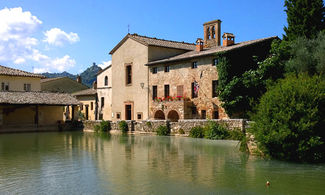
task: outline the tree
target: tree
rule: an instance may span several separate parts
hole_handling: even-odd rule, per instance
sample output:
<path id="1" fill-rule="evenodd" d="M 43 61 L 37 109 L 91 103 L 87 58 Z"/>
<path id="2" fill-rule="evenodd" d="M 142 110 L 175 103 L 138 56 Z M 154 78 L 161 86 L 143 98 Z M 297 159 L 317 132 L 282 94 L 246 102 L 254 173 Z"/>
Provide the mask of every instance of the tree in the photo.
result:
<path id="1" fill-rule="evenodd" d="M 318 75 L 311 77 L 306 74 L 299 74 L 298 76 L 292 74 L 282 79 L 275 85 L 269 88 L 267 92 L 262 97 L 257 109 L 257 113 L 253 118 L 255 122 L 252 128 L 255 138 L 258 142 L 259 149 L 272 157 L 283 160 L 306 161 L 325 161 L 325 81 Z"/>
<path id="2" fill-rule="evenodd" d="M 291 41 L 294 40 L 298 37 L 303 36 L 307 38 L 315 38 L 319 32 L 325 29 L 325 19 L 324 14 L 325 10 L 323 0 L 285 0 L 285 4 L 287 16 L 288 27 L 283 27 L 286 34 L 283 39 Z"/>

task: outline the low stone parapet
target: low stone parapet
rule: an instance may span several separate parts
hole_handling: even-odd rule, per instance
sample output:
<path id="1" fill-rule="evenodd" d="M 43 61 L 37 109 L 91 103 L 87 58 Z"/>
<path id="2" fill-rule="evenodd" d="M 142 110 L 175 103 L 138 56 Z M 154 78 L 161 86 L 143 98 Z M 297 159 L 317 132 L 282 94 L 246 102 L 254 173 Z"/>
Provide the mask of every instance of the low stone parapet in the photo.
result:
<path id="1" fill-rule="evenodd" d="M 156 129 L 161 125 L 166 126 L 170 129 L 172 134 L 177 134 L 181 128 L 184 132 L 186 133 L 184 134 L 188 134 L 191 129 L 192 128 L 196 126 L 204 126 L 208 124 L 210 121 L 218 122 L 216 123 L 225 125 L 229 130 L 239 129 L 238 130 L 245 132 L 245 128 L 246 120 L 244 119 L 219 119 L 207 120 L 201 119 L 203 120 L 197 119 L 190 119 L 186 120 L 180 120 L 177 122 L 171 122 L 168 120 L 151 120 L 137 121 L 131 120 L 125 122 L 128 124 L 129 130 L 130 131 L 145 132 L 143 133 L 155 132 Z M 94 130 L 94 126 L 100 124 L 100 121 L 85 121 L 83 122 L 84 128 L 84 130 Z M 111 129 L 114 130 L 119 130 L 119 125 L 118 125 L 120 121 L 116 121 L 118 122 L 110 122 L 111 124 Z"/>

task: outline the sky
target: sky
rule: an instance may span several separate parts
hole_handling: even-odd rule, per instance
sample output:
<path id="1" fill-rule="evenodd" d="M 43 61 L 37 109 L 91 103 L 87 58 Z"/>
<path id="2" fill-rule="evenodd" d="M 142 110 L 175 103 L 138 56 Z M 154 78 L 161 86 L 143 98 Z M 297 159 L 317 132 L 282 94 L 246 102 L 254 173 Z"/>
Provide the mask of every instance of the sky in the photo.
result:
<path id="1" fill-rule="evenodd" d="M 107 0 L 0 0 L 0 65 L 37 73 L 46 72 L 61 72 L 65 71 L 75 74 L 81 73 L 94 62 L 102 67 L 106 66 L 111 63 L 110 51 L 128 32 L 157 38 L 194 43 L 197 38 L 203 38 L 203 23 L 217 19 L 221 19 L 221 33 L 226 32 L 234 33 L 236 37 L 236 42 L 246 41 L 273 36 L 278 36 L 282 39 L 283 27 L 287 25 L 284 4 L 284 0 L 203 0 L 199 1 L 189 0 L 130 0 L 111 1 Z"/>

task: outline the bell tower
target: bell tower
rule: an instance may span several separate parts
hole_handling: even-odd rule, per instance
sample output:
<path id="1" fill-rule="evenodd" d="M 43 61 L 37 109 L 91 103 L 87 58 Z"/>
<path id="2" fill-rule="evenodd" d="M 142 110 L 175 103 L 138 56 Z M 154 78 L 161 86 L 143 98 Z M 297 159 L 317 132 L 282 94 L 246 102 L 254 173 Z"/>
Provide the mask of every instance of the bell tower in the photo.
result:
<path id="1" fill-rule="evenodd" d="M 221 44 L 221 20 L 212 20 L 214 21 L 207 22 L 203 24 L 204 30 L 204 47 L 208 48 L 218 46 L 222 45 Z"/>

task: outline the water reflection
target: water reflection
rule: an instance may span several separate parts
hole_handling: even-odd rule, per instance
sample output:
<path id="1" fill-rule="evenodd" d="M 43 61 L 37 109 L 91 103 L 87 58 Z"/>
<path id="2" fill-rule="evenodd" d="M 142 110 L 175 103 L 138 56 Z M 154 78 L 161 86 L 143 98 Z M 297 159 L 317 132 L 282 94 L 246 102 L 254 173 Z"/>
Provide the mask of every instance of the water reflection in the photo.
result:
<path id="1" fill-rule="evenodd" d="M 74 193 L 124 194 L 128 193 L 141 194 L 200 194 L 205 193 L 238 194 L 242 193 L 247 194 L 303 194 L 321 194 L 325 189 L 323 184 L 325 180 L 325 165 L 306 165 L 264 160 L 252 157 L 238 151 L 238 142 L 232 141 L 216 141 L 176 137 L 168 137 L 121 135 L 112 135 L 105 133 L 100 134 L 72 132 L 68 133 L 13 134 L 0 136 L 0 192 L 27 193 Z M 272 181 L 270 189 L 265 187 L 266 180 Z"/>

